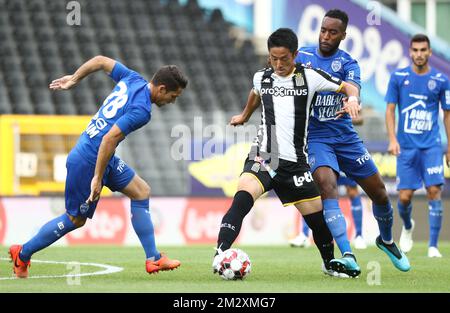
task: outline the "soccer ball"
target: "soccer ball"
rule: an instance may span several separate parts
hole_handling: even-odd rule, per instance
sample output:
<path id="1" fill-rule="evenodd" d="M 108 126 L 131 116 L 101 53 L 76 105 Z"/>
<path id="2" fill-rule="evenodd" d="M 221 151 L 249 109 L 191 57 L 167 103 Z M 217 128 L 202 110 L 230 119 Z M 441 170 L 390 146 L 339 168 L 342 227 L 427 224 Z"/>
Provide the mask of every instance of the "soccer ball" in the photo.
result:
<path id="1" fill-rule="evenodd" d="M 244 279 L 251 271 L 251 264 L 250 260 L 248 256 L 243 250 L 231 248 L 223 252 L 216 256 L 215 265 L 215 269 L 224 280 L 233 280 Z"/>

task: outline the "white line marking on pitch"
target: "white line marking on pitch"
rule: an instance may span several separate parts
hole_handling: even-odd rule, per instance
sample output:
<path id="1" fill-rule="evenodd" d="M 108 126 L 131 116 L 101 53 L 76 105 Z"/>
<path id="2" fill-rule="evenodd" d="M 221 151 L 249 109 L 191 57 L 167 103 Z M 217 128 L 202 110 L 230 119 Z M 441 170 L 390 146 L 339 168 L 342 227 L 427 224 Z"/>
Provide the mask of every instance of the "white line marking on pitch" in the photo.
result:
<path id="1" fill-rule="evenodd" d="M 56 278 L 73 277 L 91 276 L 111 274 L 123 271 L 123 268 L 104 264 L 92 263 L 71 262 L 49 261 L 37 260 L 33 259 L 32 262 L 35 263 L 58 264 L 67 264 L 65 265 L 71 264 L 87 266 L 93 266 L 103 268 L 103 270 L 95 272 L 75 274 L 59 275 L 49 275 L 33 276 L 29 276 L 28 279 Z M 19 279 L 14 277 L 0 277 L 0 280 L 8 280 Z M 9 258 L 0 258 L 0 260 L 9 261 Z"/>

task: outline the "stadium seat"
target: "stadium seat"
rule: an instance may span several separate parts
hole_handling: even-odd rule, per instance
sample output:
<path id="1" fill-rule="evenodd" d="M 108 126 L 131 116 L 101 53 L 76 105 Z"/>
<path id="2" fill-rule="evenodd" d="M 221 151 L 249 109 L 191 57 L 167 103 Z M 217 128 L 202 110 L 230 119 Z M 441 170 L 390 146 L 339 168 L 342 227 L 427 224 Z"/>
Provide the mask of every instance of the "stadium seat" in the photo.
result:
<path id="1" fill-rule="evenodd" d="M 10 103 L 7 91 L 4 85 L 3 79 L 0 71 L 0 114 L 11 114 L 13 113 L 11 103 Z"/>
<path id="2" fill-rule="evenodd" d="M 68 92 L 64 91 L 52 91 L 51 94 L 52 100 L 55 106 L 55 108 L 56 114 L 69 115 L 75 115 L 77 114 L 77 110 L 71 96 Z"/>
<path id="3" fill-rule="evenodd" d="M 43 12 L 43 11 L 48 9 L 46 5 L 46 2 L 42 0 L 29 0 L 25 2 L 26 6 L 26 9 L 30 12 L 36 13 L 39 12 Z"/>

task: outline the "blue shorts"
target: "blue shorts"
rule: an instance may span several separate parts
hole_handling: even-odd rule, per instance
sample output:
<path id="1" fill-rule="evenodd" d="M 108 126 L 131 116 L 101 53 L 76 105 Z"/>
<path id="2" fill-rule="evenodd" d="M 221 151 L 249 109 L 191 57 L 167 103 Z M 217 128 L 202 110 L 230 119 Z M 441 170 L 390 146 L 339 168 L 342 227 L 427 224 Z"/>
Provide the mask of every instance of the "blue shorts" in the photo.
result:
<path id="1" fill-rule="evenodd" d="M 364 146 L 361 140 L 356 136 L 352 136 L 348 138 L 341 136 L 334 137 L 329 137 L 322 141 L 308 141 L 308 162 L 311 168 L 312 174 L 317 168 L 325 166 L 332 168 L 336 173 L 343 172 L 350 178 L 355 180 L 359 179 L 363 179 L 371 176 L 378 172 L 378 170 L 370 154 Z"/>
<path id="2" fill-rule="evenodd" d="M 339 174 L 340 176 L 338 177 L 337 184 L 343 186 L 357 187 L 357 183 L 352 179 L 348 177 L 347 177 L 345 173 L 341 171 Z"/>
<path id="3" fill-rule="evenodd" d="M 75 217 L 80 216 L 91 218 L 93 217 L 98 201 L 89 204 L 89 209 L 85 212 L 81 212 L 80 207 L 89 197 L 91 190 L 91 181 L 94 175 L 95 169 L 95 165 L 88 162 L 85 158 L 81 156 L 77 150 L 73 149 L 69 154 L 66 162 L 67 174 L 65 189 L 65 200 L 66 210 L 68 214 Z M 113 156 L 112 160 L 108 164 L 102 181 L 103 185 L 114 191 L 119 191 L 125 188 L 133 178 L 135 174 L 134 170 L 131 168 L 117 156 Z"/>
<path id="4" fill-rule="evenodd" d="M 397 172 L 397 190 L 406 189 L 416 190 L 421 188 L 423 184 L 427 187 L 431 186 L 444 184 L 443 152 L 441 146 L 437 146 L 426 149 L 415 149 L 401 148 L 401 152 L 397 158 L 397 164 L 396 168 Z"/>

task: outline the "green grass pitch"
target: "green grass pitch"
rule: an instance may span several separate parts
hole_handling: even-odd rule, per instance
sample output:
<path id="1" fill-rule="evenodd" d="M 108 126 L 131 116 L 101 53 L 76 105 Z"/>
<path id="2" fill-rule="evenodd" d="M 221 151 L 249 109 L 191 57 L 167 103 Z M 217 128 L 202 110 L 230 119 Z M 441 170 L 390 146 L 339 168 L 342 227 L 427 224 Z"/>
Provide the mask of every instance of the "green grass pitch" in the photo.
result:
<path id="1" fill-rule="evenodd" d="M 252 264 L 252 273 L 244 281 L 224 281 L 218 276 L 212 274 L 211 268 L 212 256 L 214 252 L 212 246 L 161 247 L 160 250 L 167 252 L 170 257 L 179 259 L 182 263 L 179 269 L 150 276 L 145 272 L 142 248 L 138 247 L 95 246 L 63 247 L 51 247 L 40 252 L 33 257 L 37 260 L 58 261 L 70 261 L 98 263 L 122 267 L 123 271 L 105 275 L 80 277 L 78 281 L 64 277 L 58 278 L 17 279 L 11 280 L 3 279 L 11 276 L 11 264 L 3 258 L 7 256 L 7 247 L 0 247 L 0 292 L 151 292 L 174 293 L 192 292 L 197 293 L 234 292 L 285 292 L 289 293 L 308 292 L 450 292 L 450 242 L 441 242 L 440 250 L 444 257 L 440 259 L 430 259 L 426 256 L 427 248 L 426 243 L 416 243 L 409 256 L 412 267 L 411 272 L 403 273 L 393 267 L 385 254 L 373 246 L 365 250 L 355 250 L 362 272 L 358 279 L 343 279 L 326 276 L 320 271 L 320 258 L 315 246 L 307 249 L 276 246 L 243 246 L 239 247 L 249 254 Z M 63 264 L 32 263 L 30 276 L 63 275 L 74 273 L 74 269 Z M 102 269 L 92 266 L 81 266 L 76 273 L 96 272 Z"/>

